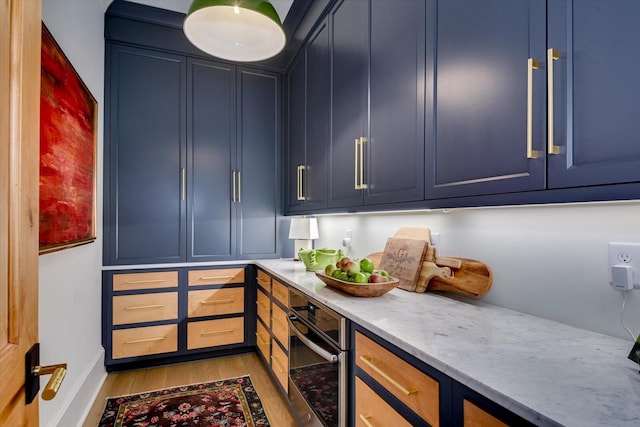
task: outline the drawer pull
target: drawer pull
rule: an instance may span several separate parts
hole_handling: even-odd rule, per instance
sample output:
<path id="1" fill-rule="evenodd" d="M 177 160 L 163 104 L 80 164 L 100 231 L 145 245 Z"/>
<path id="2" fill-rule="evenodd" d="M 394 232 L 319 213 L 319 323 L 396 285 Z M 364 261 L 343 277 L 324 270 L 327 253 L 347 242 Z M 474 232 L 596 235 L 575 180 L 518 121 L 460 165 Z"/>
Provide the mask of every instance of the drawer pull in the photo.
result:
<path id="1" fill-rule="evenodd" d="M 212 301 L 206 300 L 200 301 L 200 304 L 205 305 L 225 304 L 233 303 L 235 301 L 232 297 L 232 299 L 228 299 L 210 300 Z"/>
<path id="2" fill-rule="evenodd" d="M 560 53 L 556 50 L 550 47 L 547 51 L 547 71 L 548 75 L 547 80 L 547 87 L 548 91 L 547 98 L 547 111 L 548 115 L 547 120 L 548 136 L 547 134 L 548 154 L 555 155 L 560 154 L 560 147 L 554 144 L 554 72 L 553 61 L 560 59 Z"/>
<path id="3" fill-rule="evenodd" d="M 234 332 L 235 329 L 231 328 L 233 329 L 228 329 L 212 331 L 205 331 L 200 333 L 200 336 L 206 336 L 220 334 L 230 333 Z"/>
<path id="4" fill-rule="evenodd" d="M 226 275 L 224 276 L 201 276 L 200 275 L 199 280 L 206 280 L 225 279 L 231 279 L 235 277 L 235 275 Z"/>
<path id="5" fill-rule="evenodd" d="M 127 284 L 139 284 L 158 283 L 162 283 L 167 281 L 163 279 L 150 279 L 148 280 L 131 280 L 124 282 Z"/>
<path id="6" fill-rule="evenodd" d="M 417 393 L 417 390 L 409 389 L 405 388 L 392 378 L 386 373 L 378 367 L 370 360 L 372 356 L 364 355 L 359 357 L 359 359 L 368 366 L 392 384 L 404 394 L 408 396 L 412 394 Z"/>
<path id="7" fill-rule="evenodd" d="M 362 414 L 359 414 L 359 417 L 364 424 L 368 427 L 373 427 L 373 425 L 369 422 L 369 418 L 370 420 L 371 416 L 366 416 Z"/>
<path id="8" fill-rule="evenodd" d="M 528 59 L 527 86 L 527 138 L 526 153 L 528 159 L 536 159 L 538 156 L 538 152 L 533 149 L 533 70 L 539 69 L 539 64 L 537 60 L 530 58 Z"/>
<path id="9" fill-rule="evenodd" d="M 271 356 L 271 359 L 272 363 L 276 365 L 276 367 L 280 372 L 280 373 L 284 375 L 287 374 L 286 370 L 283 369 L 278 360 Z"/>
<path id="10" fill-rule="evenodd" d="M 259 342 L 260 343 L 264 345 L 268 345 L 269 343 L 269 341 L 265 341 L 261 339 L 260 335 L 258 333 L 254 334 L 256 335 L 257 339 Z"/>
<path id="11" fill-rule="evenodd" d="M 161 308 L 167 306 L 164 304 L 154 304 L 156 305 L 151 305 L 133 306 L 125 307 L 125 310 L 135 310 L 144 309 Z"/>
<path id="12" fill-rule="evenodd" d="M 125 341 L 125 344 L 133 344 L 140 343 L 157 341 L 161 341 L 165 339 L 165 337 L 155 337 L 153 338 L 149 338 L 133 340 Z"/>
<path id="13" fill-rule="evenodd" d="M 263 308 L 268 310 L 269 308 L 269 304 L 265 304 L 260 302 L 256 302 L 257 305 Z"/>

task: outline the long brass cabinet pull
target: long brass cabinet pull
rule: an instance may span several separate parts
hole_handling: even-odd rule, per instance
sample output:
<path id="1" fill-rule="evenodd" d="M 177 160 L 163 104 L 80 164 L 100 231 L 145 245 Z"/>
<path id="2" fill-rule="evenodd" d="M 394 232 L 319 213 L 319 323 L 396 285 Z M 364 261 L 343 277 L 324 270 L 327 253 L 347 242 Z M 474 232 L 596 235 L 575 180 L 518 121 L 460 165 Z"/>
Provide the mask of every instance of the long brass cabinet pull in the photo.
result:
<path id="1" fill-rule="evenodd" d="M 221 299 L 219 300 L 206 300 L 200 301 L 200 304 L 205 305 L 225 304 L 233 303 L 236 300 L 232 299 Z"/>
<path id="2" fill-rule="evenodd" d="M 527 138 L 526 142 L 527 156 L 528 159 L 536 159 L 538 156 L 538 151 L 533 149 L 533 70 L 538 69 L 540 64 L 534 58 L 529 58 L 528 61 L 527 84 Z"/>
<path id="3" fill-rule="evenodd" d="M 232 202 L 236 203 L 236 171 L 232 171 Z"/>
<path id="4" fill-rule="evenodd" d="M 558 51 L 550 47 L 547 51 L 547 71 L 548 77 L 547 85 L 548 91 L 547 98 L 548 106 L 547 104 L 548 120 L 548 134 L 547 138 L 548 148 L 548 154 L 560 154 L 560 147 L 554 144 L 554 69 L 553 62 L 559 59 L 560 55 Z"/>
<path id="5" fill-rule="evenodd" d="M 265 345 L 269 344 L 269 341 L 264 341 L 258 333 L 255 334 L 257 339 L 261 344 Z"/>
<path id="6" fill-rule="evenodd" d="M 165 339 L 165 337 L 154 337 L 152 338 L 139 339 L 126 341 L 125 340 L 124 344 L 133 344 L 149 342 L 157 341 L 161 341 Z"/>
<path id="7" fill-rule="evenodd" d="M 186 199 L 186 170 L 185 168 L 181 168 L 181 201 L 185 201 Z"/>
<path id="8" fill-rule="evenodd" d="M 366 416 L 362 414 L 359 414 L 359 417 L 361 421 L 365 424 L 365 426 L 369 427 L 373 427 L 373 425 L 369 422 L 369 418 L 370 420 L 371 416 Z"/>
<path id="9" fill-rule="evenodd" d="M 234 332 L 234 329 L 223 329 L 225 330 L 207 331 L 200 332 L 200 336 L 206 336 L 220 334 L 229 333 Z"/>
<path id="10" fill-rule="evenodd" d="M 371 361 L 371 356 L 366 355 L 362 355 L 359 359 L 361 361 L 371 368 L 381 376 L 388 381 L 404 394 L 408 396 L 412 394 L 417 393 L 417 390 L 409 389 L 406 388 L 400 384 L 389 375 L 377 366 Z"/>
<path id="11" fill-rule="evenodd" d="M 306 168 L 305 165 L 298 165 L 297 168 L 297 200 L 299 201 L 303 201 L 307 199 L 304 195 L 303 186 L 303 172 Z"/>
<path id="12" fill-rule="evenodd" d="M 134 306 L 129 306 L 124 309 L 126 310 L 136 310 L 147 309 L 160 308 L 165 307 L 165 304 L 156 304 L 152 305 Z"/>
<path id="13" fill-rule="evenodd" d="M 237 172 L 238 186 L 238 190 L 237 199 L 238 203 L 241 203 L 241 172 L 239 171 Z"/>
<path id="14" fill-rule="evenodd" d="M 367 189 L 367 186 L 364 182 L 364 143 L 368 141 L 366 137 L 355 138 L 355 149 L 354 156 L 355 160 L 354 165 L 354 187 L 356 190 Z"/>
<path id="15" fill-rule="evenodd" d="M 206 280 L 225 279 L 231 279 L 235 277 L 236 276 L 230 275 L 225 275 L 221 276 L 201 276 L 200 275 L 199 280 Z"/>
<path id="16" fill-rule="evenodd" d="M 161 283 L 166 281 L 167 280 L 159 279 L 153 279 L 149 280 L 132 280 L 124 282 L 127 284 L 144 284 Z"/>

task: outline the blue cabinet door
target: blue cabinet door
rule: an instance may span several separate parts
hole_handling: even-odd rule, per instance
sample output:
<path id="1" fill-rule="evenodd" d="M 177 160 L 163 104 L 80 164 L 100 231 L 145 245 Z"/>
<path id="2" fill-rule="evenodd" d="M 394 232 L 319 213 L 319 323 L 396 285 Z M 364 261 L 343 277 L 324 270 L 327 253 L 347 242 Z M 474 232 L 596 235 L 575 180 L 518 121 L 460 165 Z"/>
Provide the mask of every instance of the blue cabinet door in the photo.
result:
<path id="1" fill-rule="evenodd" d="M 236 72 L 235 67 L 211 61 L 188 59 L 187 104 L 188 124 L 187 128 L 188 150 L 187 176 L 188 224 L 187 240 L 188 246 L 188 261 L 207 261 L 232 259 L 236 249 L 235 220 L 236 204 L 232 201 L 233 173 L 236 169 L 235 159 L 236 139 L 235 117 L 236 101 Z"/>
<path id="2" fill-rule="evenodd" d="M 311 210 L 327 208 L 327 181 L 330 129 L 330 101 L 331 79 L 329 43 L 329 32 L 325 20 L 311 38 L 306 48 L 306 97 L 305 166 L 303 182 L 303 192 L 305 200 L 305 210 Z"/>
<path id="3" fill-rule="evenodd" d="M 428 65 L 428 87 L 433 87 L 432 105 L 427 109 L 426 132 L 426 198 L 448 198 L 460 196 L 504 193 L 545 188 L 546 162 L 545 158 L 546 124 L 545 25 L 546 13 L 545 2 L 536 0 L 449 0 L 438 2 L 434 30 L 429 32 L 427 54 L 435 62 Z M 528 58 L 538 61 L 538 69 L 532 71 L 531 126 L 532 148 L 538 151 L 536 158 L 527 158 L 528 79 Z"/>
<path id="4" fill-rule="evenodd" d="M 548 47 L 558 51 L 558 58 L 553 65 L 553 121 L 550 127 L 558 154 L 549 154 L 548 186 L 554 188 L 633 182 L 640 181 L 640 144 L 638 140 L 638 101 L 640 97 L 640 58 L 637 54 L 637 45 L 640 40 L 640 2 L 624 0 L 596 1 L 574 0 L 549 0 L 548 5 Z"/>
<path id="5" fill-rule="evenodd" d="M 287 77 L 287 95 L 288 103 L 287 107 L 288 127 L 286 154 L 286 167 L 285 176 L 286 184 L 287 212 L 298 212 L 305 209 L 302 184 L 306 182 L 307 172 L 301 169 L 305 167 L 305 134 L 306 112 L 306 57 L 303 50 L 295 59 Z"/>
<path id="6" fill-rule="evenodd" d="M 177 262 L 185 259 L 185 210 L 183 173 L 186 163 L 184 126 L 186 122 L 185 95 L 184 85 L 186 73 L 185 57 L 113 44 L 109 46 L 109 78 L 107 82 L 108 109 L 105 198 L 105 264 L 125 264 L 159 262 Z"/>
<path id="7" fill-rule="evenodd" d="M 355 158 L 356 140 L 367 135 L 368 80 L 369 22 L 369 9 L 367 1 L 352 1 L 344 0 L 337 3 L 330 13 L 332 41 L 331 54 L 332 74 L 331 133 L 328 192 L 328 207 L 339 207 L 361 206 L 363 202 L 363 191 L 356 188 L 355 177 L 356 170 Z"/>
<path id="8" fill-rule="evenodd" d="M 365 174 L 366 178 L 365 204 L 395 203 L 420 200 L 424 199 L 424 92 L 425 70 L 425 0 L 372 0 L 370 6 L 369 132 L 365 147 Z"/>
<path id="9" fill-rule="evenodd" d="M 280 76 L 274 73 L 244 69 L 238 69 L 238 175 L 236 200 L 238 212 L 238 217 L 236 230 L 238 243 L 238 258 L 251 259 L 274 257 L 278 254 L 277 242 L 278 232 L 278 219 L 281 211 L 280 204 L 280 171 L 282 167 L 280 146 L 281 136 Z"/>

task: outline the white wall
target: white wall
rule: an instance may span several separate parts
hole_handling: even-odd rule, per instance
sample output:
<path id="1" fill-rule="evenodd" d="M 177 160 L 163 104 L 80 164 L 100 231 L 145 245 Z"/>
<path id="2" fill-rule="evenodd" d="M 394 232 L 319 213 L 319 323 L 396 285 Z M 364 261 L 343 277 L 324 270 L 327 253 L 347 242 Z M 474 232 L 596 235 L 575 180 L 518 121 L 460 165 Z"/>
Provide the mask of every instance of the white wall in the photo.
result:
<path id="1" fill-rule="evenodd" d="M 40 256 L 39 321 L 39 334 L 41 346 L 41 360 L 43 364 L 68 362 L 68 373 L 56 398 L 50 401 L 40 401 L 40 426 L 70 426 L 77 425 L 82 421 L 84 413 L 93 402 L 95 395 L 106 375 L 103 363 L 103 351 L 100 340 L 101 328 L 102 202 L 102 176 L 104 57 L 104 40 L 103 36 L 105 4 L 98 0 L 43 0 L 43 21 L 98 102 L 98 144 L 97 239 L 94 243 L 46 255 Z M 41 380 L 43 388 L 47 378 Z"/>
<path id="2" fill-rule="evenodd" d="M 354 237 L 350 255 L 360 258 L 370 253 L 383 250 L 386 241 L 400 226 L 426 226 L 441 234 L 440 255 L 477 259 L 489 265 L 494 273 L 493 287 L 482 301 L 583 328 L 623 338 L 630 339 L 620 322 L 621 294 L 610 289 L 608 282 L 607 243 L 611 241 L 640 242 L 640 202 L 621 203 L 462 209 L 446 213 L 439 210 L 432 212 L 322 216 L 318 219 L 320 239 L 315 242 L 315 247 L 339 248 L 346 229 L 351 228 Z M 636 336 L 640 330 L 640 290 L 629 293 L 624 313 L 625 321 Z"/>

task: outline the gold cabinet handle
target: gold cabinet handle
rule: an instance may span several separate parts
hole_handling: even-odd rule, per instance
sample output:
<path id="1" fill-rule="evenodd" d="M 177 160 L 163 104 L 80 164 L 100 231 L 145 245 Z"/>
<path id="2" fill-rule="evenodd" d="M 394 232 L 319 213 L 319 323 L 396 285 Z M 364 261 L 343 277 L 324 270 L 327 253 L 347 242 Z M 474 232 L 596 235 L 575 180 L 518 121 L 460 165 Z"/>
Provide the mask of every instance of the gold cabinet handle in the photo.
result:
<path id="1" fill-rule="evenodd" d="M 538 61 L 532 58 L 528 58 L 527 83 L 527 139 L 526 141 L 527 159 L 536 159 L 538 156 L 538 151 L 533 149 L 533 70 L 538 69 L 539 65 Z"/>
<path id="2" fill-rule="evenodd" d="M 367 188 L 367 184 L 365 184 L 364 179 L 364 143 L 368 141 L 366 137 L 361 137 L 360 140 L 360 189 L 365 189 Z"/>
<path id="3" fill-rule="evenodd" d="M 148 280 L 131 280 L 124 282 L 127 284 L 145 284 L 158 283 L 162 283 L 166 281 L 167 280 L 161 279 L 152 279 Z"/>
<path id="4" fill-rule="evenodd" d="M 233 299 L 229 299 L 209 300 L 204 300 L 200 301 L 200 304 L 205 305 L 225 304 L 233 303 L 236 300 L 232 298 Z"/>
<path id="5" fill-rule="evenodd" d="M 411 389 L 406 388 L 401 385 L 395 380 L 371 361 L 371 356 L 363 355 L 358 359 L 364 363 L 393 385 L 404 394 L 408 396 L 412 394 L 417 393 L 417 390 Z"/>
<path id="6" fill-rule="evenodd" d="M 148 309 L 165 307 L 167 305 L 163 304 L 155 304 L 153 305 L 131 306 L 125 307 L 125 310 L 133 310 Z"/>
<path id="7" fill-rule="evenodd" d="M 230 333 L 234 332 L 235 329 L 231 328 L 233 329 L 228 329 L 212 331 L 206 331 L 200 332 L 200 336 L 206 336 L 220 334 Z"/>
<path id="8" fill-rule="evenodd" d="M 236 201 L 236 170 L 232 171 L 232 202 L 235 203 Z"/>
<path id="9" fill-rule="evenodd" d="M 238 203 L 241 203 L 241 172 L 239 171 L 237 172 L 238 188 L 238 192 L 237 197 Z"/>
<path id="10" fill-rule="evenodd" d="M 257 305 L 266 309 L 269 309 L 269 304 L 267 304 L 261 303 L 257 301 L 256 303 Z"/>
<path id="11" fill-rule="evenodd" d="M 355 139 L 354 152 L 354 188 L 355 190 L 359 190 L 359 183 L 358 164 L 358 157 L 359 153 L 358 149 L 359 143 L 359 139 L 357 138 Z"/>
<path id="12" fill-rule="evenodd" d="M 46 366 L 35 366 L 32 371 L 34 376 L 52 375 L 42 393 L 42 398 L 45 400 L 50 400 L 55 397 L 67 373 L 67 364 L 61 364 Z"/>
<path id="13" fill-rule="evenodd" d="M 355 138 L 355 147 L 354 156 L 355 160 L 354 165 L 354 188 L 357 190 L 365 189 L 368 187 L 364 182 L 364 143 L 368 141 L 366 137 Z"/>
<path id="14" fill-rule="evenodd" d="M 277 368 L 280 372 L 282 374 L 287 374 L 286 369 L 285 371 L 279 362 L 279 361 L 272 356 L 271 355 L 271 360 L 273 364 L 275 364 Z"/>
<path id="15" fill-rule="evenodd" d="M 268 345 L 269 343 L 269 341 L 262 340 L 259 334 L 258 333 L 254 334 L 256 335 L 257 341 L 264 345 Z"/>
<path id="16" fill-rule="evenodd" d="M 186 199 L 186 170 L 185 168 L 181 168 L 181 201 L 185 201 Z"/>
<path id="17" fill-rule="evenodd" d="M 297 199 L 298 201 L 302 201 L 306 200 L 303 189 L 303 171 L 307 169 L 305 165 L 300 165 L 298 166 L 297 167 Z"/>
<path id="18" fill-rule="evenodd" d="M 366 416 L 362 414 L 359 414 L 359 416 L 360 420 L 364 423 L 366 427 L 375 427 L 369 422 L 369 418 L 370 420 L 371 416 Z"/>
<path id="19" fill-rule="evenodd" d="M 125 341 L 124 344 L 135 344 L 140 343 L 157 341 L 161 341 L 165 339 L 165 337 L 152 337 L 154 338 L 149 338 L 133 340 Z"/>
<path id="20" fill-rule="evenodd" d="M 554 72 L 553 61 L 558 60 L 560 56 L 559 52 L 552 48 L 547 49 L 547 75 L 548 79 L 547 84 L 548 89 L 547 100 L 548 120 L 547 118 L 548 132 L 547 140 L 548 146 L 548 154 L 552 154 L 556 155 L 560 153 L 560 147 L 554 144 Z"/>
<path id="21" fill-rule="evenodd" d="M 234 275 L 225 275 L 223 276 L 201 276 L 200 275 L 199 280 L 206 280 L 225 279 L 231 279 L 235 277 Z"/>

